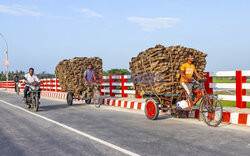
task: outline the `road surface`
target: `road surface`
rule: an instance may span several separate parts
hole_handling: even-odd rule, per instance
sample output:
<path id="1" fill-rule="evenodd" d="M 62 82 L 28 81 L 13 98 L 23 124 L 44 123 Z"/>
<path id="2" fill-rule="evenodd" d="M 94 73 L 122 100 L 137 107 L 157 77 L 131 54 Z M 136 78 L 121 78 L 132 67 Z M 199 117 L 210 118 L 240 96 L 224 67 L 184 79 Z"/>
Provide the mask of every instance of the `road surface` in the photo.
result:
<path id="1" fill-rule="evenodd" d="M 109 156 L 130 155 L 144 155 L 153 156 L 164 155 L 173 156 L 188 155 L 193 156 L 200 155 L 204 156 L 217 155 L 223 156 L 238 155 L 250 156 L 250 128 L 248 127 L 233 125 L 222 125 L 216 128 L 208 127 L 206 124 L 195 119 L 178 119 L 170 118 L 165 115 L 161 115 L 159 120 L 155 121 L 151 121 L 146 118 L 143 112 L 134 110 L 134 111 L 108 106 L 102 106 L 98 109 L 92 105 L 78 104 L 68 107 L 65 101 L 42 98 L 39 112 L 30 111 L 26 109 L 22 101 L 21 97 L 14 94 L 0 91 L 0 155 L 12 156 L 25 156 L 44 155 L 48 156 L 52 155 L 93 156 L 105 155 Z"/>

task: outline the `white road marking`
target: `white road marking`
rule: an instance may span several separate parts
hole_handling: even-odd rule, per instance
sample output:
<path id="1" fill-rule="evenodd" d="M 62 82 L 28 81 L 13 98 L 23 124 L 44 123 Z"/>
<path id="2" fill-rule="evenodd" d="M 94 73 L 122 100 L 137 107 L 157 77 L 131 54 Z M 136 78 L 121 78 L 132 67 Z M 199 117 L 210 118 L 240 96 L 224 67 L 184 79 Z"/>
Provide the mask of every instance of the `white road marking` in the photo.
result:
<path id="1" fill-rule="evenodd" d="M 140 155 L 133 152 L 127 150 L 115 145 L 100 139 L 83 132 L 68 126 L 51 119 L 48 118 L 32 112 L 23 108 L 10 103 L 3 100 L 0 100 L 0 102 L 4 103 L 8 105 L 16 108 L 26 112 L 35 116 L 43 119 L 50 122 L 62 127 L 66 129 L 76 133 L 90 139 L 95 141 L 99 143 L 114 149 L 128 155 L 135 156 L 140 156 Z"/>

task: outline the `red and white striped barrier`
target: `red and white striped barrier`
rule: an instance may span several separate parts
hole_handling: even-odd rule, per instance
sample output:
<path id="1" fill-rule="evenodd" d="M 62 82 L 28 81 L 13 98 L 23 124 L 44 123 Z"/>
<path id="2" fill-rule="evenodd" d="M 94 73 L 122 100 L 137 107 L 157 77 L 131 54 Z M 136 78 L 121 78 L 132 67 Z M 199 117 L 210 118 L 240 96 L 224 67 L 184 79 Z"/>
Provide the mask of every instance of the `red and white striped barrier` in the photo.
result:
<path id="1" fill-rule="evenodd" d="M 41 96 L 45 96 L 55 98 L 62 99 L 66 99 L 66 93 L 62 93 L 52 92 L 41 92 Z"/>
<path id="2" fill-rule="evenodd" d="M 223 112 L 223 122 L 226 122 L 236 124 L 241 124 L 245 125 L 250 126 L 250 114 L 243 113 L 233 112 Z"/>
<path id="3" fill-rule="evenodd" d="M 120 100 L 116 99 L 104 98 L 103 100 L 103 104 L 113 106 L 125 108 L 137 110 L 144 110 L 145 106 L 145 102 L 138 102 L 132 101 Z"/>
<path id="4" fill-rule="evenodd" d="M 111 106 L 121 107 L 124 108 L 136 110 L 140 110 L 144 111 L 145 107 L 145 102 L 128 101 L 124 100 L 108 98 L 104 98 L 106 99 L 103 99 L 103 104 Z M 235 124 L 240 124 L 250 126 L 250 114 L 233 112 L 223 112 L 223 122 Z M 199 118 L 199 110 L 194 110 L 196 111 L 186 111 L 185 114 L 187 117 L 192 118 Z M 162 112 L 160 113 L 168 114 L 168 112 Z"/>
<path id="5" fill-rule="evenodd" d="M 205 83 L 205 87 L 207 91 L 209 94 L 213 94 L 213 90 L 216 89 L 229 89 L 236 90 L 236 95 L 218 95 L 218 96 L 221 100 L 236 101 L 236 107 L 241 108 L 246 108 L 246 102 L 250 102 L 250 96 L 246 96 L 246 89 L 250 89 L 250 84 L 246 82 L 246 76 L 250 76 L 250 70 L 246 71 L 227 71 L 211 72 L 207 72 L 206 74 L 206 78 L 208 79 Z M 102 84 L 100 89 L 101 95 L 107 95 L 107 93 L 110 97 L 114 97 L 118 94 L 119 94 L 123 97 L 128 97 L 128 94 L 133 95 L 137 98 L 141 98 L 141 96 L 137 94 L 136 90 L 130 88 L 134 86 L 131 79 L 131 75 L 111 75 L 109 76 L 103 76 Z M 41 89 L 44 91 L 49 91 L 63 93 L 65 92 L 61 89 L 59 82 L 59 80 L 55 78 L 52 78 L 48 79 L 42 79 L 43 84 L 41 85 Z M 213 83 L 213 77 L 227 77 L 225 76 L 235 77 L 236 81 L 236 83 Z M 0 84 L 0 88 L 14 89 L 14 82 L 12 81 L 1 81 Z M 21 89 L 24 89 L 24 84 L 20 81 L 22 85 L 21 84 Z"/>
<path id="6" fill-rule="evenodd" d="M 130 109 L 144 111 L 145 107 L 145 102 L 140 102 L 132 101 L 117 99 L 108 98 L 104 98 L 102 102 L 102 104 L 108 105 L 109 106 L 113 106 Z M 235 124 L 240 124 L 250 126 L 250 114 L 245 113 L 231 112 L 223 112 L 223 122 Z M 43 91 L 41 94 L 43 96 L 60 99 L 66 99 L 66 93 L 50 92 Z M 198 118 L 199 116 L 199 111 L 197 110 L 195 111 L 189 111 L 185 112 L 185 115 L 190 118 Z M 6 91 L 15 91 L 12 89 L 6 89 Z M 168 114 L 168 112 L 167 112 L 163 112 L 161 113 Z"/>
<path id="7" fill-rule="evenodd" d="M 239 108 L 246 108 L 246 102 L 250 102 L 250 96 L 246 96 L 246 89 L 250 89 L 250 84 L 248 83 L 246 83 L 246 76 L 250 76 L 250 71 L 248 70 L 246 71 L 225 71 L 213 72 L 207 73 L 207 76 L 208 80 L 206 83 L 206 89 L 209 94 L 213 94 L 213 89 L 227 89 L 236 90 L 236 95 L 218 95 L 218 96 L 221 100 L 236 101 L 236 107 Z M 236 83 L 213 83 L 212 77 L 228 77 L 226 76 L 235 77 Z"/>

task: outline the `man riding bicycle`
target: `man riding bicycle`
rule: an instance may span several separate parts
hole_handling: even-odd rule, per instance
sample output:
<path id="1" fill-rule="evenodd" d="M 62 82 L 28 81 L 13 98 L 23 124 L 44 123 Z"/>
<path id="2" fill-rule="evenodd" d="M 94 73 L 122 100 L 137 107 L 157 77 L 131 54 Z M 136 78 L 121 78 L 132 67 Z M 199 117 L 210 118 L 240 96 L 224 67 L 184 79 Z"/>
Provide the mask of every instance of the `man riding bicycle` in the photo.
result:
<path id="1" fill-rule="evenodd" d="M 85 85 L 87 86 L 87 90 L 85 91 L 89 92 L 87 91 L 92 91 L 93 87 L 93 83 L 96 81 L 95 72 L 94 72 L 92 64 L 89 64 L 86 71 L 84 73 L 84 77 Z"/>
<path id="2" fill-rule="evenodd" d="M 84 77 L 85 83 L 89 83 L 89 84 L 96 80 L 95 73 L 93 69 L 93 68 L 92 64 L 89 64 L 86 71 L 84 73 Z"/>
<path id="3" fill-rule="evenodd" d="M 16 85 L 19 81 L 19 78 L 17 74 L 16 73 L 13 79 L 14 83 L 15 83 L 15 92 L 17 92 L 17 88 L 18 86 Z"/>
<path id="4" fill-rule="evenodd" d="M 202 79 L 202 78 L 198 73 L 196 70 L 194 63 L 193 65 L 194 57 L 194 56 L 192 52 L 188 52 L 186 56 L 187 58 L 187 62 L 183 64 L 182 65 L 180 71 L 181 69 L 181 76 L 180 83 L 183 87 L 187 93 L 188 95 L 190 106 L 193 102 L 193 90 L 201 90 L 200 86 L 196 80 L 194 79 L 193 74 L 195 74 L 198 79 Z"/>
<path id="5" fill-rule="evenodd" d="M 29 90 L 29 85 L 27 85 L 27 83 L 40 82 L 40 81 L 36 75 L 34 74 L 34 70 L 35 69 L 31 68 L 29 69 L 29 73 L 25 74 L 25 79 L 24 83 L 26 84 L 24 91 L 24 102 L 27 103 L 27 94 Z M 40 99 L 40 92 L 38 92 L 38 96 Z"/>

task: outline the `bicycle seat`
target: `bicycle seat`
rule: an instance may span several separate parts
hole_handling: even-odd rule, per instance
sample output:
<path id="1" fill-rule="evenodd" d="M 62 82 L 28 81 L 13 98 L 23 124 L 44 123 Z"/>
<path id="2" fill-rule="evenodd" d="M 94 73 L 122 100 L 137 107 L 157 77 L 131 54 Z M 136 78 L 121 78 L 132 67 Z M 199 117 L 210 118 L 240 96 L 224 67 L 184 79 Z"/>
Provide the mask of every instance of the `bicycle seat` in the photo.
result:
<path id="1" fill-rule="evenodd" d="M 203 83 L 207 81 L 207 79 L 202 79 L 198 81 L 201 83 Z"/>

